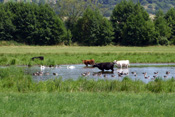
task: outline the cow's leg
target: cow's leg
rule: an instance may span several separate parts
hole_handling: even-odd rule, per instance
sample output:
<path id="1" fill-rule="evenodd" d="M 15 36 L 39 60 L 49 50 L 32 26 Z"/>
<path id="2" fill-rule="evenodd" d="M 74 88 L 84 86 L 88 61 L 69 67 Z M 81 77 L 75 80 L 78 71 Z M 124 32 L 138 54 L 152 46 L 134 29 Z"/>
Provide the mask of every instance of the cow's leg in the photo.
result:
<path id="1" fill-rule="evenodd" d="M 114 71 L 114 68 L 111 68 L 113 74 Z"/>

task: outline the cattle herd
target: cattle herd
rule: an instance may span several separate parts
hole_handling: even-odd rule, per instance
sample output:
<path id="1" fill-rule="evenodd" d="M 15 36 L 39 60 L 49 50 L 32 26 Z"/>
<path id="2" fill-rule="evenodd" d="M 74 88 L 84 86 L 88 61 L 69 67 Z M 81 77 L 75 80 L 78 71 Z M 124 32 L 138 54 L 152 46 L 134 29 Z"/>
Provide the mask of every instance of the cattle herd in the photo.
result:
<path id="1" fill-rule="evenodd" d="M 114 60 L 113 62 L 109 62 L 97 63 L 95 65 L 95 60 L 93 59 L 89 60 L 83 60 L 83 62 L 86 66 L 91 65 L 93 66 L 91 67 L 96 67 L 100 69 L 100 71 L 101 69 L 103 73 L 105 69 L 106 70 L 112 70 L 113 73 L 114 69 L 114 66 L 116 63 L 117 67 L 121 68 L 124 67 L 128 68 L 129 64 L 130 66 L 129 60 L 122 60 L 118 61 Z"/>

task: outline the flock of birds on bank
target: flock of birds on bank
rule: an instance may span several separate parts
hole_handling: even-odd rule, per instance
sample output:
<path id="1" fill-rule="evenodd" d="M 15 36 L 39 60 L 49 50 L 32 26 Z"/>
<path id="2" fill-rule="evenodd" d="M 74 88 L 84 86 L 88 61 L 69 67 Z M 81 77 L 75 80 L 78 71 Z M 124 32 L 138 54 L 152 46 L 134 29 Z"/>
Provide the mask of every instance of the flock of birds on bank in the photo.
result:
<path id="1" fill-rule="evenodd" d="M 144 79 L 149 79 L 154 80 L 159 77 L 159 75 L 158 77 L 159 72 L 154 72 L 154 74 L 152 78 L 149 77 L 151 76 L 147 76 L 147 72 L 143 72 L 142 74 L 143 74 Z M 128 71 L 127 73 L 124 73 L 123 71 L 121 72 L 117 72 L 117 75 L 119 78 L 124 77 L 129 75 Z M 102 76 L 107 77 L 107 74 L 105 74 L 103 75 L 104 74 L 101 72 L 97 72 L 99 73 L 94 73 L 91 75 L 95 76 L 97 76 L 102 77 L 100 76 L 104 75 Z M 168 71 L 166 71 L 164 76 L 162 77 L 167 78 L 169 77 L 167 76 L 171 73 Z M 84 72 L 86 73 L 82 73 L 81 75 L 87 77 L 85 76 L 89 76 L 90 74 L 90 72 Z M 137 73 L 135 72 L 131 72 L 132 75 L 136 78 L 137 78 Z M 115 74 L 111 74 L 111 77 L 116 77 L 116 75 Z"/>
<path id="2" fill-rule="evenodd" d="M 129 75 L 129 72 L 126 72 L 126 73 L 122 71 L 121 72 L 117 72 L 117 74 L 111 73 L 113 74 L 104 74 L 101 72 L 92 72 L 94 73 L 87 72 L 81 73 L 81 76 L 86 77 L 92 75 L 92 76 L 101 77 L 103 76 L 104 78 L 111 77 L 117 77 L 118 75 L 118 78 L 124 77 Z M 47 72 L 43 72 L 46 67 L 47 66 L 40 66 L 40 71 L 33 73 L 33 76 L 44 76 L 42 75 L 46 76 L 51 75 L 58 76 L 58 73 L 55 73 L 55 72 L 51 74 L 52 73 Z M 154 74 L 151 78 L 148 74 L 147 76 L 147 72 L 143 72 L 142 75 L 143 73 L 143 77 L 144 79 L 148 79 L 155 80 L 158 76 L 159 78 L 159 72 L 154 72 Z M 166 79 L 170 73 L 169 71 L 166 71 L 164 76 L 162 77 Z M 70 69 L 75 69 L 75 66 L 70 65 L 69 67 L 69 65 L 65 68 Z M 138 74 L 135 72 L 131 72 L 132 76 L 133 75 L 136 79 Z"/>

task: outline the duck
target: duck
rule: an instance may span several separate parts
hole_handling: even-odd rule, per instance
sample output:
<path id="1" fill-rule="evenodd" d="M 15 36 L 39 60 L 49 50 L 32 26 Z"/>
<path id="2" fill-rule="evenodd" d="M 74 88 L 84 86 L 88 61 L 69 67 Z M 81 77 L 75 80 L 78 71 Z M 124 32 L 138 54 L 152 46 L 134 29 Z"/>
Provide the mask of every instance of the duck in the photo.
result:
<path id="1" fill-rule="evenodd" d="M 67 66 L 67 69 L 74 69 L 76 67 L 74 66 Z"/>

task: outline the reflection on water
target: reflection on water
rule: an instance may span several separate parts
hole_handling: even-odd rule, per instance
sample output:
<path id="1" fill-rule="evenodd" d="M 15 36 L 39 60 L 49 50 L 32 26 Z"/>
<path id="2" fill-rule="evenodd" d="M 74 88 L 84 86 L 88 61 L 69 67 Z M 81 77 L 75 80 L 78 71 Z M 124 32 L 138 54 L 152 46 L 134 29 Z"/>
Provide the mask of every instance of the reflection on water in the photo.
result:
<path id="1" fill-rule="evenodd" d="M 113 74 L 110 70 L 103 73 L 97 68 L 87 67 L 86 68 L 84 64 L 79 64 L 77 65 L 71 65 L 75 67 L 71 69 L 70 70 L 67 66 L 69 65 L 62 65 L 51 68 L 50 67 L 46 67 L 41 69 L 39 66 L 27 67 L 26 70 L 27 73 L 33 75 L 34 80 L 36 81 L 52 79 L 62 77 L 63 80 L 70 79 L 70 78 L 76 80 L 80 77 L 86 77 L 89 79 L 94 79 L 96 80 L 101 79 L 116 80 L 120 80 L 120 81 L 126 76 L 127 76 L 133 80 L 135 80 L 139 79 L 146 83 L 153 80 L 156 77 L 161 77 L 165 79 L 169 79 L 170 78 L 175 77 L 175 67 L 144 67 L 140 68 L 139 66 L 137 67 L 133 67 L 126 69 L 120 69 L 115 67 Z M 167 71 L 171 72 L 168 74 L 166 74 Z M 40 74 L 33 74 L 35 73 L 42 73 Z M 147 74 L 144 76 L 145 71 Z M 158 72 L 157 74 L 155 73 Z M 146 65 L 148 65 L 147 63 Z"/>

